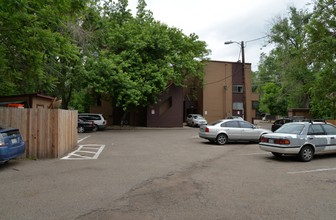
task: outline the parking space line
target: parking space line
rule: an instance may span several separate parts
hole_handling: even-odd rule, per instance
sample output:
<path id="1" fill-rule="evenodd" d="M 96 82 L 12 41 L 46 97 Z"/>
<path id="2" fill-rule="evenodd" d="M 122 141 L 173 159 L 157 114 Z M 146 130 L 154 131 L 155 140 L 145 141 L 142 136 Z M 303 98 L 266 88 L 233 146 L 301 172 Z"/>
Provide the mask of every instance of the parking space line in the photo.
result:
<path id="1" fill-rule="evenodd" d="M 92 144 L 89 144 L 85 145 L 79 145 L 78 149 L 70 153 L 66 156 L 60 159 L 75 160 L 79 160 L 86 159 L 84 160 L 91 159 L 97 159 L 105 147 L 105 145 Z"/>
<path id="2" fill-rule="evenodd" d="M 323 169 L 307 170 L 303 171 L 299 171 L 287 172 L 287 174 L 295 174 L 308 173 L 319 172 L 332 171 L 336 171 L 336 168 L 323 168 Z"/>
<path id="3" fill-rule="evenodd" d="M 64 159 L 91 159 L 92 157 L 80 155 L 75 153 L 74 153 L 70 155 L 72 157 L 70 158 L 71 157 L 65 158 L 61 158 Z M 74 158 L 77 156 L 79 158 Z"/>
<path id="4" fill-rule="evenodd" d="M 77 141 L 77 143 L 79 143 L 84 140 L 90 137 L 92 135 L 89 135 Z"/>
<path id="5" fill-rule="evenodd" d="M 105 146 L 106 145 L 101 145 L 101 146 L 98 150 L 96 154 L 94 155 L 93 159 L 97 159 L 100 154 L 103 150 Z"/>

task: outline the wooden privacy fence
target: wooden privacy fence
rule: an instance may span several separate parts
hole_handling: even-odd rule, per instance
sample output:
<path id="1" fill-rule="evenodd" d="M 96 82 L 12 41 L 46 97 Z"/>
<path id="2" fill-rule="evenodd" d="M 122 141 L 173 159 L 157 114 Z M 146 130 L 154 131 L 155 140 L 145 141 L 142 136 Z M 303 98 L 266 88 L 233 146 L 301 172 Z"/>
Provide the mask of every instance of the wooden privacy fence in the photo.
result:
<path id="1" fill-rule="evenodd" d="M 19 128 L 24 140 L 26 143 L 25 157 L 34 159 L 53 158 L 59 158 L 67 154 L 77 146 L 77 141 L 78 137 L 77 130 L 77 122 L 78 112 L 74 111 L 57 109 L 44 109 L 34 108 L 30 109 L 10 108 L 6 108 L 0 107 L 0 126 L 6 126 Z"/>

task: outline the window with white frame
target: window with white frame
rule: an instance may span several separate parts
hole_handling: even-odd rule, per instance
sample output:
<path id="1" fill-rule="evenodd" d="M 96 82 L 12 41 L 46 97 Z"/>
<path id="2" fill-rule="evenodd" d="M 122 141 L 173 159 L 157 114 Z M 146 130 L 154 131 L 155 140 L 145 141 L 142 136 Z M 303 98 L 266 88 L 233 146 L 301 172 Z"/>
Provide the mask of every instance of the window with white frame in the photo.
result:
<path id="1" fill-rule="evenodd" d="M 233 85 L 232 88 L 232 92 L 235 93 L 243 93 L 243 86 L 241 85 Z"/>

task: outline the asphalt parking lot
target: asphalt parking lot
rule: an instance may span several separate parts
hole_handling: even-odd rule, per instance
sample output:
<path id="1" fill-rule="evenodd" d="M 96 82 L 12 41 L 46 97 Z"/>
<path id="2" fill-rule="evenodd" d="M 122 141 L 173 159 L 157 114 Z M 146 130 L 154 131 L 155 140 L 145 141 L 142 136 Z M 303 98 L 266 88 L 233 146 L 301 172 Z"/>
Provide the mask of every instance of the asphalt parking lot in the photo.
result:
<path id="1" fill-rule="evenodd" d="M 221 146 L 211 144 L 198 137 L 198 129 L 186 127 L 173 129 L 140 129 L 132 128 L 114 129 L 98 132 L 80 134 L 78 148 L 61 159 L 39 160 L 15 160 L 0 166 L 1 186 L 1 219 L 147 219 L 293 219 L 334 219 L 336 212 L 336 155 L 319 156 L 308 163 L 300 162 L 295 156 L 276 159 L 269 153 L 261 151 L 257 144 L 245 143 L 237 143 Z"/>

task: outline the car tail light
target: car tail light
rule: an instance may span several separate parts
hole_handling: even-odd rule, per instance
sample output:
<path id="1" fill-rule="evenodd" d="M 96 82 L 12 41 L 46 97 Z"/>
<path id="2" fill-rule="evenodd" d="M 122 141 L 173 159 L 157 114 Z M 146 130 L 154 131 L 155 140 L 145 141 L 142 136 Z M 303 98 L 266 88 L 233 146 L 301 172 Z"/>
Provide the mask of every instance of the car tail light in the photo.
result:
<path id="1" fill-rule="evenodd" d="M 290 140 L 286 139 L 277 139 L 269 138 L 261 137 L 259 141 L 260 142 L 269 143 L 283 145 L 288 145 L 290 144 Z"/>
<path id="2" fill-rule="evenodd" d="M 274 142 L 276 144 L 285 145 L 289 145 L 290 144 L 290 140 L 286 139 L 275 139 Z"/>
<path id="3" fill-rule="evenodd" d="M 268 142 L 268 138 L 262 137 L 260 138 L 260 142 Z"/>
<path id="4" fill-rule="evenodd" d="M 210 131 L 208 127 L 206 127 L 205 130 L 205 132 L 209 132 Z"/>

